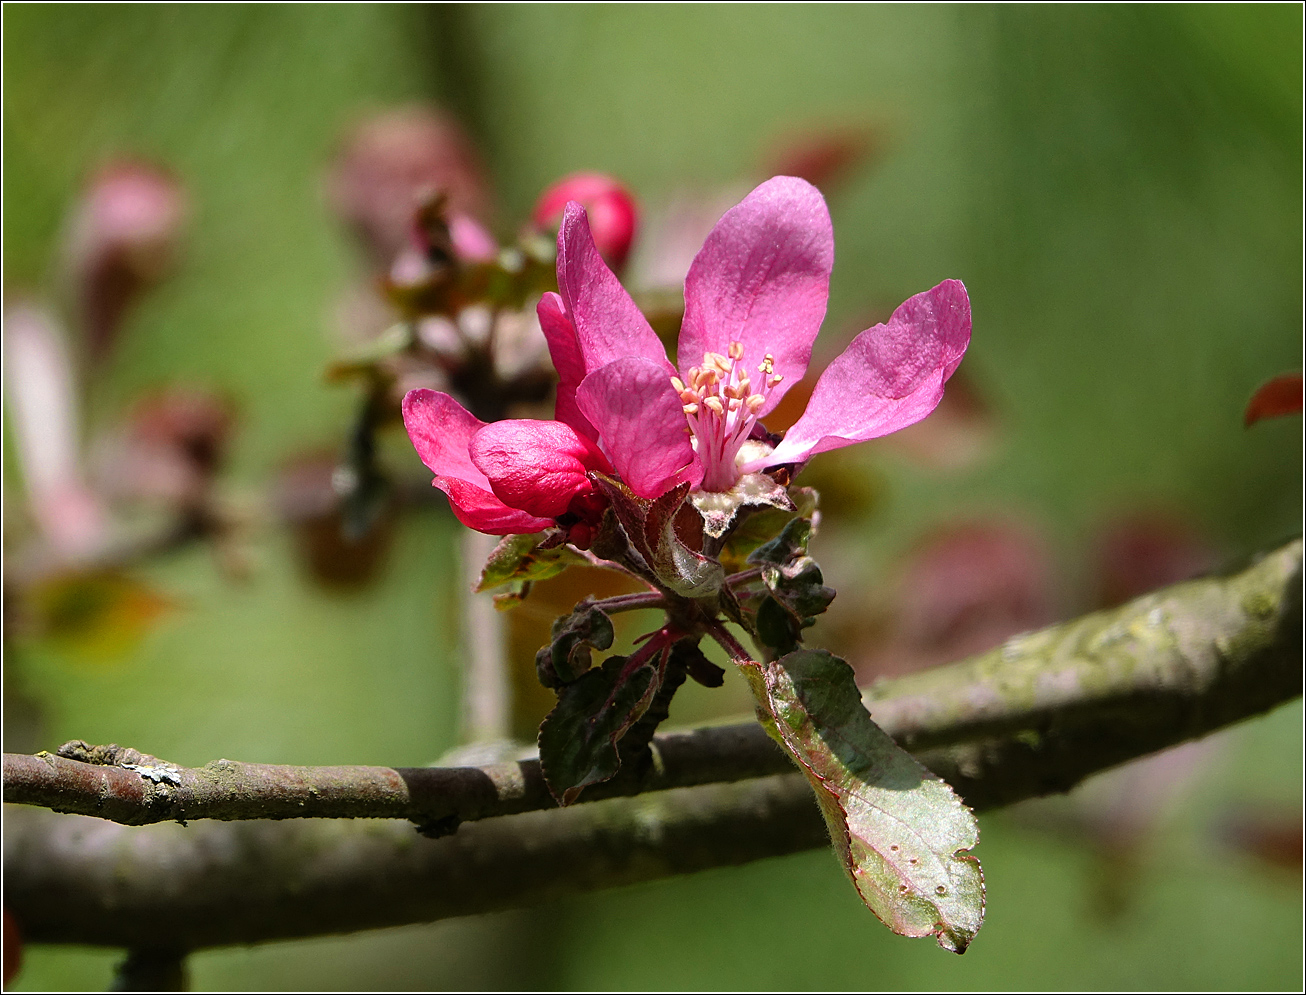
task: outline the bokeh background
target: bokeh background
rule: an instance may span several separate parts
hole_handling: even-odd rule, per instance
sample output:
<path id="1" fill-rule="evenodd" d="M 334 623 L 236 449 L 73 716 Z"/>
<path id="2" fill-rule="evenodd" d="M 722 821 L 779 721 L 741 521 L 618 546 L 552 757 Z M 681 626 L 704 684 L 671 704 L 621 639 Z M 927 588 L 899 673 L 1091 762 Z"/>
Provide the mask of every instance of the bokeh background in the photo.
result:
<path id="1" fill-rule="evenodd" d="M 548 182 L 577 169 L 609 171 L 636 192 L 649 238 L 684 214 L 722 209 L 775 170 L 810 172 L 828 196 L 836 235 L 836 270 L 820 360 L 910 295 L 952 276 L 967 283 L 974 309 L 974 341 L 943 409 L 920 429 L 812 465 L 826 498 L 827 527 L 814 550 L 841 596 L 814 638 L 843 651 L 865 677 L 960 657 L 1017 631 L 1107 604 L 1195 571 L 1234 564 L 1301 531 L 1301 418 L 1242 425 L 1243 406 L 1260 382 L 1302 365 L 1302 10 L 1296 5 L 1121 7 L 779 6 L 6 6 L 4 11 L 4 299 L 64 301 L 60 267 L 71 211 L 98 168 L 124 157 L 159 164 L 178 180 L 191 207 L 171 275 L 132 310 L 113 348 L 87 362 L 80 396 L 88 450 L 149 392 L 180 383 L 228 398 L 235 418 L 217 488 L 231 508 L 256 508 L 303 453 L 340 452 L 359 394 L 322 376 L 342 347 L 341 303 L 364 277 L 363 258 L 328 201 L 325 178 L 351 127 L 395 107 L 437 105 L 458 117 L 483 157 L 498 232 L 510 237 Z M 1300 989 L 1302 707 L 1294 705 L 1076 792 L 981 818 L 989 920 L 964 959 L 891 935 L 862 907 L 829 854 L 816 852 L 497 915 L 368 934 L 203 953 L 190 960 L 196 988 Z M 304 538 L 284 527 L 250 527 L 236 554 L 196 543 L 132 569 L 139 609 L 106 642 L 26 635 L 5 645 L 6 749 L 53 748 L 68 738 L 125 743 L 189 766 L 221 756 L 276 763 L 423 764 L 455 745 L 457 736 L 459 525 L 434 504 L 398 517 L 369 584 L 323 586 L 304 562 Z M 16 989 L 105 989 L 118 951 L 30 948 Z M 7 411 L 4 458 L 6 555 L 31 536 L 21 462 Z M 724 690 L 688 692 L 671 720 L 697 721 L 747 712 L 747 694 L 732 676 Z M 402 433 L 390 433 L 383 458 L 399 473 L 420 474 Z M 516 721 L 528 729 L 540 702 L 522 688 Z"/>

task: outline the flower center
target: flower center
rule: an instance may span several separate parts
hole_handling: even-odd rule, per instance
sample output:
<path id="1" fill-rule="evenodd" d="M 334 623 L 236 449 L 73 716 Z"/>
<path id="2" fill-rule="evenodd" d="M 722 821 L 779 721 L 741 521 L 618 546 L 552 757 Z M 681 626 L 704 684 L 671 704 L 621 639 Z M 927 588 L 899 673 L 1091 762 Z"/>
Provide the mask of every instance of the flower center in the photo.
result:
<path id="1" fill-rule="evenodd" d="M 739 342 L 731 342 L 726 356 L 712 352 L 705 353 L 702 365 L 692 367 L 687 373 L 687 382 L 673 376 L 671 380 L 681 399 L 693 439 L 693 445 L 705 470 L 701 488 L 706 491 L 728 491 L 741 478 L 735 462 L 740 449 L 748 438 L 772 390 L 782 381 L 783 377 L 774 373 L 774 357 L 768 352 L 757 368 L 755 382 L 743 362 L 744 346 Z"/>

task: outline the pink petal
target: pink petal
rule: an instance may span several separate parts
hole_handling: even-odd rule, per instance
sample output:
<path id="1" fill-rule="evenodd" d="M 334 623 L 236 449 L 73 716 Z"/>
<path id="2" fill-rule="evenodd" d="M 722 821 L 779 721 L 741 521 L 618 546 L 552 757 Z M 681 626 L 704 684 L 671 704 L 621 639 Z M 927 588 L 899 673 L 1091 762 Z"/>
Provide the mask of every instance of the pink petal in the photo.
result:
<path id="1" fill-rule="evenodd" d="M 464 261 L 475 262 L 490 262 L 497 256 L 499 249 L 498 244 L 488 230 L 467 214 L 453 213 L 449 220 L 450 237 L 456 254 Z"/>
<path id="2" fill-rule="evenodd" d="M 586 374 L 584 360 L 571 320 L 567 317 L 561 297 L 557 293 L 545 292 L 537 305 L 537 314 L 541 328 L 546 339 L 553 364 L 559 376 L 554 417 L 594 441 L 598 441 L 598 433 L 576 405 L 576 390 Z"/>
<path id="3" fill-rule="evenodd" d="M 433 485 L 445 492 L 457 518 L 470 528 L 493 534 L 525 534 L 537 532 L 553 524 L 552 520 L 537 517 L 507 506 L 490 492 L 490 480 L 472 463 L 469 453 L 470 439 L 485 426 L 448 395 L 428 389 L 417 389 L 406 394 L 402 405 L 403 419 L 410 438 L 423 462 L 435 475 Z"/>
<path id="4" fill-rule="evenodd" d="M 555 525 L 553 518 L 541 518 L 509 507 L 488 491 L 456 478 L 436 475 L 432 484 L 445 492 L 449 499 L 451 508 L 458 520 L 468 527 L 487 534 L 498 535 L 512 535 L 536 533 Z"/>
<path id="5" fill-rule="evenodd" d="M 509 506 L 543 518 L 552 519 L 566 512 L 573 498 L 593 490 L 587 474 L 591 469 L 611 473 L 611 466 L 593 442 L 562 422 L 514 419 L 487 424 L 471 439 L 470 456 L 476 467 L 486 476 L 495 495 Z"/>
<path id="6" fill-rule="evenodd" d="M 679 339 L 678 360 L 683 371 L 701 363 L 705 351 L 727 355 L 731 341 L 744 344 L 744 362 L 752 373 L 768 352 L 774 357 L 774 371 L 784 378 L 769 396 L 761 415 L 773 409 L 788 388 L 804 376 L 825 311 L 833 262 L 833 233 L 828 211 L 819 190 L 802 179 L 780 176 L 763 183 L 720 219 L 695 259 L 685 280 L 685 312 Z"/>
<path id="7" fill-rule="evenodd" d="M 604 450 L 621 479 L 640 497 L 654 499 L 685 480 L 696 486 L 702 477 L 702 468 L 690 443 L 682 402 L 670 382 L 670 376 L 662 365 L 634 357 L 618 360 L 585 377 L 575 397 L 586 417 L 598 428 Z"/>
<path id="8" fill-rule="evenodd" d="M 943 396 L 943 385 L 959 365 L 970 339 L 971 317 L 969 300 L 962 282 L 950 279 L 902 304 L 887 323 L 862 331 L 818 379 L 806 411 L 767 458 L 744 467 L 745 473 L 762 467 L 801 461 L 815 454 L 892 433 L 927 417 Z"/>
<path id="9" fill-rule="evenodd" d="M 620 358 L 637 356 L 666 367 L 669 376 L 675 372 L 666 359 L 664 348 L 654 331 L 600 255 L 592 239 L 585 209 L 572 201 L 566 206 L 558 238 L 557 276 L 565 313 L 573 325 L 586 372 L 590 373 Z"/>

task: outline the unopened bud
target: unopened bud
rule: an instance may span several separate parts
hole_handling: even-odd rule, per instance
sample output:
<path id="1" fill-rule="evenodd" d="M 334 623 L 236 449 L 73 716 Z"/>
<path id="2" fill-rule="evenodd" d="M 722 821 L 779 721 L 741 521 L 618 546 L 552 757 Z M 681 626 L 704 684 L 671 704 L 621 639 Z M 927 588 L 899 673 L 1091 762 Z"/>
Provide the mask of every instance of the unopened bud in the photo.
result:
<path id="1" fill-rule="evenodd" d="M 143 292 L 164 276 L 172 262 L 188 208 L 178 180 L 155 166 L 141 163 L 121 163 L 106 168 L 92 179 L 73 216 L 67 246 L 68 270 L 92 357 L 100 358 L 113 343 L 125 312 Z"/>
<path id="2" fill-rule="evenodd" d="M 415 213 L 424 199 L 434 192 L 444 198 L 454 245 L 462 255 L 462 220 L 485 216 L 489 200 L 488 187 L 479 157 L 468 136 L 453 118 L 427 107 L 411 107 L 383 113 L 364 122 L 348 137 L 328 176 L 328 190 L 333 206 L 342 219 L 354 229 L 376 268 L 388 270 L 397 255 L 408 246 Z M 468 246 L 480 239 L 467 239 Z"/>
<path id="3" fill-rule="evenodd" d="M 628 190 L 611 177 L 600 173 L 583 172 L 570 175 L 553 184 L 539 198 L 532 214 L 533 224 L 542 229 L 556 229 L 568 202 L 575 201 L 585 207 L 595 245 L 605 260 L 615 269 L 621 269 L 628 255 L 638 226 L 638 214 L 634 199 Z"/>

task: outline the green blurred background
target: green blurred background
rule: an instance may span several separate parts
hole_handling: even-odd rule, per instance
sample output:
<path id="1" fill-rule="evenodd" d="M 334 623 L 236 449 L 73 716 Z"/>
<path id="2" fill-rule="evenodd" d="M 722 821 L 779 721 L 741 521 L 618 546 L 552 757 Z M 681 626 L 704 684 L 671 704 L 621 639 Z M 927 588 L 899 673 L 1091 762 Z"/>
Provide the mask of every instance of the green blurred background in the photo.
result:
<path id="1" fill-rule="evenodd" d="M 910 295 L 951 276 L 965 280 L 974 306 L 974 337 L 964 368 L 997 425 L 991 451 L 959 472 L 939 473 L 873 445 L 844 468 L 877 481 L 876 515 L 841 526 L 872 576 L 934 524 L 982 511 L 1013 515 L 1041 530 L 1068 589 L 1083 583 L 1088 539 L 1102 516 L 1133 505 L 1179 508 L 1227 563 L 1301 531 L 1301 418 L 1242 427 L 1242 407 L 1261 381 L 1301 366 L 1301 8 L 1295 5 L 1125 7 L 771 6 L 30 6 L 4 8 L 4 283 L 6 295 L 49 292 L 62 223 L 88 173 L 111 156 L 145 156 L 176 171 L 194 203 L 182 266 L 142 304 L 86 399 L 91 429 L 112 422 L 141 391 L 174 380 L 210 385 L 236 397 L 242 418 L 224 488 L 257 490 L 292 451 L 340 445 L 357 397 L 321 379 L 332 353 L 331 310 L 359 263 L 323 198 L 323 173 L 345 130 L 366 114 L 411 101 L 436 101 L 462 117 L 485 154 L 509 233 L 548 182 L 574 169 L 611 171 L 651 205 L 678 192 L 760 180 L 786 134 L 816 125 L 872 127 L 877 151 L 829 193 L 838 253 L 826 336 L 845 338 Z M 982 818 L 988 923 L 964 959 L 889 934 L 860 904 L 828 853 L 817 852 L 504 914 L 371 934 L 204 953 L 191 959 L 195 988 L 1300 989 L 1301 873 L 1224 842 L 1212 826 L 1226 814 L 1268 806 L 1299 812 L 1302 760 L 1299 703 L 1232 731 L 1128 864 L 1108 860 L 1085 834 L 1048 829 L 1059 819 L 1003 812 Z M 425 764 L 456 743 L 457 523 L 431 512 L 403 518 L 383 578 L 359 594 L 328 594 L 306 582 L 285 536 L 263 537 L 249 583 L 225 581 L 201 548 L 152 563 L 142 574 L 180 605 L 124 657 L 92 663 L 35 643 L 6 660 L 43 711 L 43 747 L 72 738 L 128 744 L 187 765 L 223 756 L 273 763 Z M 31 948 L 17 989 L 104 989 L 119 952 Z M 12 441 L 6 433 L 5 498 L 22 500 Z M 680 718 L 711 713 L 698 695 Z M 737 687 L 716 711 L 739 711 Z M 391 458 L 415 460 L 397 439 Z"/>

